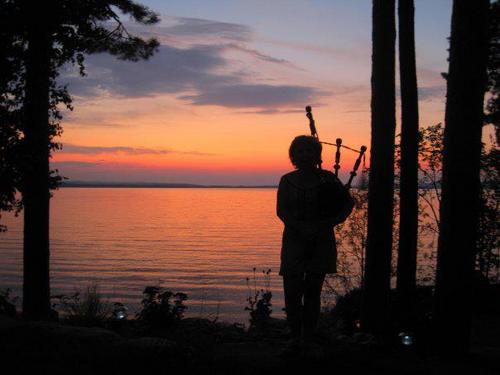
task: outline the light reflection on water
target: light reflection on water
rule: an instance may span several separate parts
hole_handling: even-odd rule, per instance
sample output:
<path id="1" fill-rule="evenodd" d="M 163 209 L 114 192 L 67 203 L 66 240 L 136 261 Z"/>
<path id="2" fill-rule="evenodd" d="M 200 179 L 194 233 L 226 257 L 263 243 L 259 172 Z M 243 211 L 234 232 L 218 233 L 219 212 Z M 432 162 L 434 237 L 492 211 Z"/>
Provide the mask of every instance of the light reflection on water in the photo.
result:
<path id="1" fill-rule="evenodd" d="M 72 294 L 77 287 L 81 290 L 96 282 L 103 297 L 126 304 L 132 313 L 139 308 L 144 287 L 159 284 L 175 292 L 185 292 L 189 295 L 187 316 L 213 318 L 218 314 L 219 320 L 247 323 L 248 314 L 244 309 L 248 295 L 246 277 L 252 278 L 252 268 L 257 268 L 257 288 L 265 287 L 261 271 L 271 269 L 271 290 L 273 294 L 273 316 L 283 317 L 282 279 L 278 276 L 282 224 L 275 215 L 276 189 L 188 188 L 63 188 L 54 192 L 54 197 L 51 201 L 51 275 L 52 294 Z M 0 288 L 11 288 L 15 296 L 22 296 L 22 214 L 17 218 L 10 214 L 2 215 L 2 221 L 10 227 L 7 233 L 0 233 Z M 419 254 L 421 264 L 429 263 L 424 257 L 430 250 Z"/>
<path id="2" fill-rule="evenodd" d="M 271 287 L 273 293 L 274 315 L 281 316 L 282 301 L 281 280 L 278 274 L 282 225 L 275 213 L 276 189 L 200 189 L 108 188 L 63 188 L 55 192 L 51 204 L 51 276 L 52 294 L 71 293 L 76 288 L 82 289 L 91 283 L 97 283 L 103 296 L 114 301 L 120 301 L 137 310 L 145 286 L 159 284 L 174 291 L 182 291 L 188 293 L 188 316 L 213 316 L 219 311 L 219 320 L 244 322 L 249 314 L 243 310 L 248 294 L 246 278 L 251 276 L 253 267 L 259 271 L 272 268 Z M 17 218 L 7 214 L 2 217 L 10 231 L 0 234 L 0 288 L 13 288 L 13 295 L 22 295 L 22 214 Z M 265 284 L 258 273 L 259 287 Z"/>

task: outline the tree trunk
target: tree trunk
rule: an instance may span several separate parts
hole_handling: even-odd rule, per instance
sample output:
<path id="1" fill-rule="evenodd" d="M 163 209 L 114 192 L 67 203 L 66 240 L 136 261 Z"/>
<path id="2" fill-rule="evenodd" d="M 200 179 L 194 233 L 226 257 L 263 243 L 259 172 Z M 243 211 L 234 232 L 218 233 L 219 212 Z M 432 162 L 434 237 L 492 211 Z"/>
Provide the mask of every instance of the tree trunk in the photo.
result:
<path id="1" fill-rule="evenodd" d="M 461 356 L 469 351 L 472 307 L 474 263 L 477 234 L 480 187 L 479 177 L 483 115 L 483 105 L 486 77 L 487 35 L 489 0 L 455 0 L 453 4 L 447 96 L 445 120 L 443 161 L 442 194 L 440 212 L 440 230 L 438 244 L 438 258 L 434 312 L 434 331 L 437 351 L 444 355 Z"/>
<path id="2" fill-rule="evenodd" d="M 364 293 L 362 311 L 362 323 L 364 329 L 378 335 L 385 334 L 388 322 L 391 264 L 393 213 L 395 116 L 395 0 L 373 0 L 373 28 L 372 77 L 371 122 L 372 129 L 368 205 L 368 225 Z"/>
<path id="3" fill-rule="evenodd" d="M 405 323 L 407 324 L 416 287 L 417 236 L 418 232 L 418 145 L 419 133 L 418 129 L 419 123 L 417 81 L 415 55 L 414 22 L 414 0 L 399 0 L 398 14 L 399 18 L 399 47 L 401 102 L 401 149 L 400 172 L 400 217 L 399 240 L 397 271 L 397 290 L 398 298 Z"/>
<path id="4" fill-rule="evenodd" d="M 49 140 L 48 125 L 51 39 L 46 20 L 42 15 L 37 15 L 35 11 L 30 10 L 28 20 L 28 47 L 26 65 L 26 77 L 24 133 L 27 154 L 23 185 L 24 221 L 24 273 L 23 296 L 23 315 L 30 319 L 48 319 L 50 312 L 49 242 Z"/>

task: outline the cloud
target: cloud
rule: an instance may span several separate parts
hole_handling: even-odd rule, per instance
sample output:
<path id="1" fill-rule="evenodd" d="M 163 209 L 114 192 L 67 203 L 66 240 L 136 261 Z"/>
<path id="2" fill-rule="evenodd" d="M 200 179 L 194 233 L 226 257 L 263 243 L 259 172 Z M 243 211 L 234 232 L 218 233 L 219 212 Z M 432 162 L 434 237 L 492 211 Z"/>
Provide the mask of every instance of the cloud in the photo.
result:
<path id="1" fill-rule="evenodd" d="M 418 97 L 419 101 L 429 101 L 438 100 L 443 101 L 446 97 L 446 85 L 440 84 L 441 85 L 419 86 L 418 89 Z M 401 95 L 400 86 L 396 86 L 396 94 L 399 98 Z"/>
<path id="2" fill-rule="evenodd" d="M 232 108 L 255 108 L 268 109 L 272 106 L 276 109 L 293 107 L 299 104 L 316 101 L 329 93 L 312 87 L 292 84 L 282 85 L 253 84 L 251 80 L 258 78 L 258 73 L 243 73 L 241 67 L 224 55 L 231 51 L 242 52 L 253 58 L 272 64 L 280 64 L 289 68 L 300 69 L 288 61 L 265 54 L 244 45 L 251 35 L 251 29 L 243 25 L 189 18 L 175 18 L 175 25 L 152 28 L 157 32 L 167 34 L 208 36 L 216 34 L 232 41 L 228 43 L 194 44 L 181 47 L 171 44 L 162 44 L 156 54 L 148 60 L 136 62 L 123 61 L 107 54 L 99 54 L 87 56 L 86 61 L 88 76 L 82 78 L 70 72 L 61 75 L 59 83 L 68 84 L 70 93 L 85 100 L 102 97 L 117 97 L 134 98 L 151 97 L 171 94 L 193 105 L 214 105 Z"/>
<path id="3" fill-rule="evenodd" d="M 326 95 L 327 93 L 310 87 L 281 85 L 277 86 L 261 84 L 241 84 L 237 85 L 229 85 L 219 86 L 198 94 L 181 96 L 180 99 L 189 100 L 192 104 L 199 105 L 222 105 L 226 107 L 231 107 L 240 108 L 244 107 L 261 108 L 272 108 L 288 106 L 296 106 L 313 101 L 317 96 Z"/>
<path id="4" fill-rule="evenodd" d="M 128 21 L 122 22 L 129 33 L 135 35 L 145 38 L 155 37 L 163 44 L 168 44 L 175 43 L 184 45 L 188 45 L 192 43 L 197 44 L 204 41 L 211 43 L 220 43 L 221 41 L 240 42 L 245 42 L 251 40 L 253 36 L 253 30 L 248 26 L 241 24 L 229 23 L 197 18 L 181 17 L 175 17 L 166 15 L 162 15 L 162 19 L 160 24 L 152 25 L 143 25 Z M 117 26 L 110 22 L 105 25 L 111 30 Z"/>
<path id="5" fill-rule="evenodd" d="M 98 154 L 121 153 L 132 155 L 151 154 L 169 154 L 173 153 L 180 154 L 186 154 L 204 156 L 215 155 L 210 153 L 205 153 L 194 151 L 180 151 L 165 149 L 157 149 L 137 147 L 119 146 L 85 146 L 68 143 L 65 143 L 61 152 L 76 154 L 91 154 L 95 155 Z"/>
<path id="6" fill-rule="evenodd" d="M 300 113 L 305 114 L 305 109 L 295 109 L 281 110 L 274 108 L 269 108 L 265 109 L 250 111 L 239 111 L 236 113 L 241 114 L 257 114 L 261 115 L 280 114 L 293 114 Z M 315 107 L 319 106 L 320 105 L 316 104 Z"/>
<path id="7" fill-rule="evenodd" d="M 261 42 L 280 48 L 285 48 L 299 51 L 303 53 L 310 53 L 322 55 L 332 56 L 336 58 L 352 61 L 369 61 L 371 50 L 371 45 L 363 41 L 362 43 L 358 43 L 357 48 L 333 47 L 332 46 L 318 45 L 295 41 L 287 41 L 279 39 L 270 38 L 266 38 Z"/>
<path id="8" fill-rule="evenodd" d="M 444 85 L 438 85 L 434 86 L 420 87 L 418 89 L 419 100 L 426 101 L 431 101 L 435 99 L 444 100 L 445 100 L 446 94 L 446 86 Z"/>
<path id="9" fill-rule="evenodd" d="M 86 60 L 88 77 L 62 77 L 62 81 L 68 82 L 71 93 L 81 96 L 94 96 L 106 93 L 127 97 L 141 97 L 167 93 L 177 93 L 199 86 L 203 87 L 218 82 L 223 82 L 231 78 L 217 75 L 211 72 L 216 68 L 224 66 L 226 62 L 219 54 L 220 46 L 197 46 L 187 49 L 183 49 L 162 45 L 155 56 L 146 61 L 132 62 L 120 60 L 106 54 L 89 55 Z"/>
<path id="10" fill-rule="evenodd" d="M 58 162 L 50 161 L 51 167 L 62 168 L 68 167 L 71 168 L 90 168 L 102 165 L 102 163 L 97 162 L 77 161 L 60 161 Z"/>
<path id="11" fill-rule="evenodd" d="M 359 110 L 346 110 L 341 112 L 344 113 L 368 113 L 371 111 L 368 109 L 364 109 L 366 110 L 361 109 Z"/>
<path id="12" fill-rule="evenodd" d="M 179 98 L 196 105 L 216 105 L 226 107 L 251 108 L 287 107 L 314 101 L 327 93 L 308 86 L 254 84 L 244 82 L 241 72 L 219 73 L 215 71 L 226 66 L 226 60 L 220 56 L 222 46 L 197 46 L 187 49 L 181 49 L 163 45 L 155 57 L 147 61 L 133 62 L 122 61 L 104 54 L 89 56 L 87 60 L 89 76 L 84 78 L 70 77 L 66 78 L 70 91 L 76 95 L 90 97 L 100 96 L 104 93 L 126 97 L 141 97 L 165 94 L 178 94 Z M 194 92 L 194 94 L 182 94 L 187 92 Z"/>
<path id="13" fill-rule="evenodd" d="M 244 45 L 251 41 L 253 33 L 252 29 L 246 25 L 215 21 L 203 19 L 178 17 L 167 17 L 167 22 L 175 24 L 170 26 L 152 26 L 138 25 L 131 22 L 126 22 L 126 28 L 134 34 L 147 38 L 155 37 L 164 45 L 184 46 L 184 48 L 190 47 L 194 45 L 216 45 L 228 50 L 244 52 L 253 57 L 269 63 L 284 64 L 299 69 L 286 59 L 274 57 L 263 53 L 255 49 L 249 48 Z"/>
<path id="14" fill-rule="evenodd" d="M 147 148 L 139 148 L 123 146 L 113 146 L 109 147 L 97 146 L 84 146 L 67 143 L 63 145 L 62 152 L 77 154 L 92 154 L 115 153 L 123 153 L 135 155 L 144 154 L 167 154 L 173 152 L 170 150 L 158 150 Z"/>
<path id="15" fill-rule="evenodd" d="M 120 119 L 115 114 L 107 112 L 105 113 L 94 111 L 82 111 L 84 112 L 76 111 L 67 111 L 64 113 L 64 117 L 67 122 L 65 126 L 80 126 L 82 125 L 86 127 L 112 128 L 123 128 L 131 126 L 126 124 L 120 123 Z M 127 111 L 123 111 L 118 115 L 125 116 L 128 118 L 132 118 L 140 115 L 142 113 L 137 110 L 137 114 L 132 111 L 128 111 L 127 113 L 122 113 Z"/>
<path id="16" fill-rule="evenodd" d="M 263 53 L 257 50 L 245 47 L 241 45 L 234 43 L 229 43 L 224 45 L 226 49 L 233 50 L 243 52 L 255 58 L 266 62 L 286 65 L 295 69 L 301 70 L 303 71 L 304 69 L 299 68 L 289 61 L 285 59 L 281 58 L 276 58 L 269 55 Z"/>
<path id="17" fill-rule="evenodd" d="M 207 35 L 216 35 L 228 39 L 243 41 L 249 40 L 252 33 L 252 31 L 250 27 L 240 24 L 214 21 L 204 19 L 181 17 L 177 17 L 173 19 L 178 23 L 171 26 L 161 28 L 163 33 L 164 33 L 182 36 Z"/>

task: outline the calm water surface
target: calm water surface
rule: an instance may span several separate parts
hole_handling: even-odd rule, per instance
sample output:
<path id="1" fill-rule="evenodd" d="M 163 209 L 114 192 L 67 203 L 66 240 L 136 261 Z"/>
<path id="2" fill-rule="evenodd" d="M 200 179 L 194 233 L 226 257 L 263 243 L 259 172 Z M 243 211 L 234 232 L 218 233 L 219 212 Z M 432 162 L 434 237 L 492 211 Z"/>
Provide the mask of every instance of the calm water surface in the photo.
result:
<path id="1" fill-rule="evenodd" d="M 125 303 L 132 314 L 138 311 L 144 288 L 150 285 L 160 285 L 175 292 L 186 292 L 189 298 L 187 316 L 219 319 L 224 321 L 248 323 L 248 312 L 244 311 L 249 293 L 246 279 L 250 277 L 250 285 L 253 291 L 253 267 L 257 270 L 256 288 L 261 289 L 265 284 L 262 270 L 271 269 L 270 287 L 273 294 L 273 316 L 283 317 L 282 279 L 278 276 L 282 226 L 275 213 L 276 201 L 276 189 L 192 188 L 62 188 L 54 192 L 51 204 L 51 272 L 52 294 L 72 294 L 76 289 L 82 290 L 95 283 L 104 298 Z M 11 288 L 15 296 L 22 296 L 22 214 L 17 218 L 10 214 L 2 215 L 2 220 L 10 229 L 5 233 L 0 233 L 0 288 Z M 433 277 L 434 263 L 432 256 L 437 238 L 433 236 L 420 238 L 418 278 L 424 281 Z M 349 262 L 354 259 L 344 246 L 351 246 L 345 241 L 339 248 L 339 263 L 344 257 Z M 360 263 L 358 259 L 357 266 L 346 272 L 359 276 Z"/>
<path id="2" fill-rule="evenodd" d="M 252 278 L 253 268 L 257 268 L 257 288 L 264 285 L 262 270 L 271 268 L 271 287 L 273 294 L 273 315 L 282 316 L 283 301 L 281 279 L 278 275 L 282 224 L 275 214 L 276 189 L 202 189 L 176 188 L 171 189 L 149 188 L 63 188 L 55 191 L 51 204 L 51 276 L 52 294 L 70 293 L 96 282 L 104 298 L 125 303 L 133 313 L 138 310 L 144 286 L 159 284 L 175 292 L 180 291 L 188 294 L 188 316 L 215 318 L 231 322 L 246 322 L 248 315 L 244 310 L 248 293 L 246 278 Z M 8 214 L 1 218 L 9 227 L 8 233 L 0 233 L 0 288 L 12 288 L 13 295 L 22 296 L 22 213 L 18 218 Z"/>

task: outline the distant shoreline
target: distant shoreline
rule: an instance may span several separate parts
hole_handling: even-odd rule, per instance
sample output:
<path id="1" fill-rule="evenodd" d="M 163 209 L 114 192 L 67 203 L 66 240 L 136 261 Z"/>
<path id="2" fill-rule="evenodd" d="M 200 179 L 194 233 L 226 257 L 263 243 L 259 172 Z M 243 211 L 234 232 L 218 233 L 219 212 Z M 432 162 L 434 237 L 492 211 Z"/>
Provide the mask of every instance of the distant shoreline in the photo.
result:
<path id="1" fill-rule="evenodd" d="M 108 183 L 104 182 L 78 182 L 64 182 L 58 187 L 67 188 L 79 188 L 83 187 L 88 188 L 277 188 L 277 185 L 258 185 L 254 186 L 248 185 L 207 185 L 166 183 L 128 183 L 112 182 Z"/>
<path id="2" fill-rule="evenodd" d="M 73 182 L 64 182 L 58 187 L 67 188 L 228 188 L 251 189 L 251 188 L 266 189 L 272 188 L 277 189 L 279 185 L 206 185 L 202 185 L 182 183 L 148 183 L 140 182 L 136 183 L 122 182 L 95 182 L 75 181 Z M 430 185 L 421 185 L 418 189 L 434 189 L 434 187 Z M 395 190 L 399 190 L 399 186 L 395 186 Z M 356 186 L 352 187 L 356 189 Z"/>

